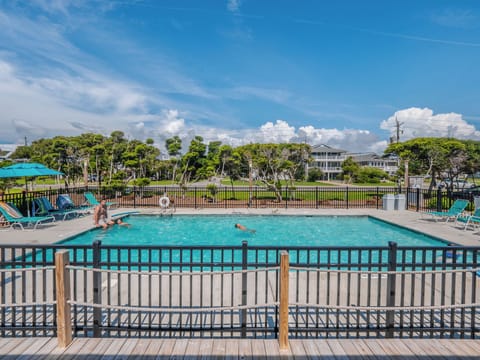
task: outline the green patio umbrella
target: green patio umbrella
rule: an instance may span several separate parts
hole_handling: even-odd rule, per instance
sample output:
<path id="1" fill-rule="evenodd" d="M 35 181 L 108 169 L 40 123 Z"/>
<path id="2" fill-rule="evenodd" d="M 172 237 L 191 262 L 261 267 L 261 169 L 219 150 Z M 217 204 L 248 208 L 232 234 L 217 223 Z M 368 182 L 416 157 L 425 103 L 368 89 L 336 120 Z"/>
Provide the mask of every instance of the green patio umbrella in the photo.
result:
<path id="1" fill-rule="evenodd" d="M 12 165 L 0 168 L 0 178 L 20 178 L 24 176 L 25 180 L 26 189 L 28 192 L 27 179 L 29 177 L 48 176 L 63 175 L 63 173 L 49 168 L 41 164 L 37 163 L 17 163 Z M 27 211 L 29 214 L 29 208 L 27 205 Z"/>

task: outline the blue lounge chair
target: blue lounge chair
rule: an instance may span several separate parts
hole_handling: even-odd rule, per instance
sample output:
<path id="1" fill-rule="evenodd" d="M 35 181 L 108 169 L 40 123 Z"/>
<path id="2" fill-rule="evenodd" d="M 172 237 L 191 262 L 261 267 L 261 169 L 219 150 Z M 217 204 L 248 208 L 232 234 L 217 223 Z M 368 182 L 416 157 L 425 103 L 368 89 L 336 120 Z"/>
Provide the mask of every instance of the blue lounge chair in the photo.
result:
<path id="1" fill-rule="evenodd" d="M 85 212 L 93 208 L 89 205 L 76 205 L 68 194 L 62 194 L 57 196 L 56 204 L 58 209 L 63 210 L 72 210 L 83 211 Z"/>
<path id="2" fill-rule="evenodd" d="M 78 217 L 80 215 L 84 214 L 83 210 L 75 210 L 77 209 L 69 210 L 55 209 L 47 197 L 41 197 L 33 199 L 32 204 L 32 210 L 31 212 L 33 216 L 46 216 L 51 215 L 58 219 L 66 220 L 68 218 Z"/>
<path id="3" fill-rule="evenodd" d="M 12 228 L 16 225 L 20 227 L 23 231 L 25 226 L 33 225 L 34 230 L 40 225 L 46 222 L 55 222 L 55 216 L 31 216 L 27 217 L 23 216 L 16 206 L 10 203 L 0 202 L 0 211 L 3 216 L 9 223 L 11 228 Z"/>
<path id="4" fill-rule="evenodd" d="M 432 216 L 435 220 L 436 221 L 439 219 L 445 220 L 447 222 L 451 219 L 455 219 L 461 215 L 467 206 L 468 206 L 469 202 L 470 201 L 462 199 L 459 199 L 455 200 L 451 207 L 445 212 L 439 212 L 435 211 L 422 213 L 425 215 L 429 215 Z"/>
<path id="5" fill-rule="evenodd" d="M 464 225 L 464 230 L 465 230 L 469 227 L 467 226 L 471 226 L 474 230 L 476 226 L 480 226 L 480 207 L 475 209 L 474 213 L 472 215 L 464 216 L 458 216 L 456 219 L 455 224 L 460 224 L 460 223 Z"/>
<path id="6" fill-rule="evenodd" d="M 84 194 L 85 200 L 86 198 L 86 203 L 92 206 L 96 206 L 100 203 L 96 198 L 93 193 L 89 192 L 85 192 Z M 110 209 L 112 207 L 116 207 L 119 205 L 115 202 L 106 202 L 106 206 Z"/>

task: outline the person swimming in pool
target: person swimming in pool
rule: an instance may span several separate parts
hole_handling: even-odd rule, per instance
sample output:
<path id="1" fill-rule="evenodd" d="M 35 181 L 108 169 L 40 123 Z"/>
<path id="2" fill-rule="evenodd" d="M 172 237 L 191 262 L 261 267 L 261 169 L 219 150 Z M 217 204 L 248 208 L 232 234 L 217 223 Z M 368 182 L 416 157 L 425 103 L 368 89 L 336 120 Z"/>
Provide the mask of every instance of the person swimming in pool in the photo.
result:
<path id="1" fill-rule="evenodd" d="M 239 229 L 239 230 L 252 233 L 256 233 L 256 230 L 254 229 L 249 229 L 243 225 L 238 223 L 236 223 L 235 226 L 235 228 Z"/>
<path id="2" fill-rule="evenodd" d="M 117 225 L 126 227 L 130 227 L 132 225 L 126 222 L 122 222 L 124 221 L 120 218 L 121 219 L 117 219 L 115 222 Z"/>

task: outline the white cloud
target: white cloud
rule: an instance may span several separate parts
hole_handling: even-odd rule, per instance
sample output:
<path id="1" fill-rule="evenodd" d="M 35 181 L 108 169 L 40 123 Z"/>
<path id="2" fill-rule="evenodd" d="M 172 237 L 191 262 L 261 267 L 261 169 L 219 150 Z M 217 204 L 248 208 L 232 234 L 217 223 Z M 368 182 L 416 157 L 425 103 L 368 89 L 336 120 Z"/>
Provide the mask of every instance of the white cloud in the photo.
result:
<path id="1" fill-rule="evenodd" d="M 228 0 L 227 3 L 227 9 L 232 12 L 238 12 L 240 9 L 241 4 L 241 0 Z"/>
<path id="2" fill-rule="evenodd" d="M 452 137 L 460 139 L 469 139 L 480 140 L 480 132 L 472 125 L 463 120 L 462 115 L 455 113 L 434 114 L 432 109 L 426 108 L 421 108 L 413 107 L 406 109 L 397 111 L 387 119 L 381 122 L 380 127 L 381 129 L 389 131 L 390 136 L 396 136 L 396 120 L 401 124 L 402 134 L 399 136 L 401 141 L 407 140 L 418 137 Z"/>

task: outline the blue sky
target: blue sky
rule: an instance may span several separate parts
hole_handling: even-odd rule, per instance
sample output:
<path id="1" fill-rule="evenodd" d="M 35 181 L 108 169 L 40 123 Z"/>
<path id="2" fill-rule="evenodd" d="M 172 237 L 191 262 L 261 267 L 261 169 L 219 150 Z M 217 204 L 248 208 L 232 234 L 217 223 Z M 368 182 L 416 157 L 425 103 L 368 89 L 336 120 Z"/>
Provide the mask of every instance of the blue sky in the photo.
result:
<path id="1" fill-rule="evenodd" d="M 163 149 L 165 138 L 178 134 L 187 143 L 193 135 L 202 135 L 206 141 L 217 140 L 234 145 L 252 142 L 307 142 L 313 145 L 322 143 L 352 151 L 383 151 L 393 133 L 396 119 L 403 125 L 402 140 L 420 136 L 450 136 L 480 140 L 480 0 L 405 0 L 399 1 L 363 0 L 314 1 L 260 0 L 143 0 L 56 0 L 0 1 L 0 144 L 15 143 L 59 135 L 75 135 L 90 131 L 108 135 L 114 130 L 122 130 L 131 138 L 152 138 Z"/>

